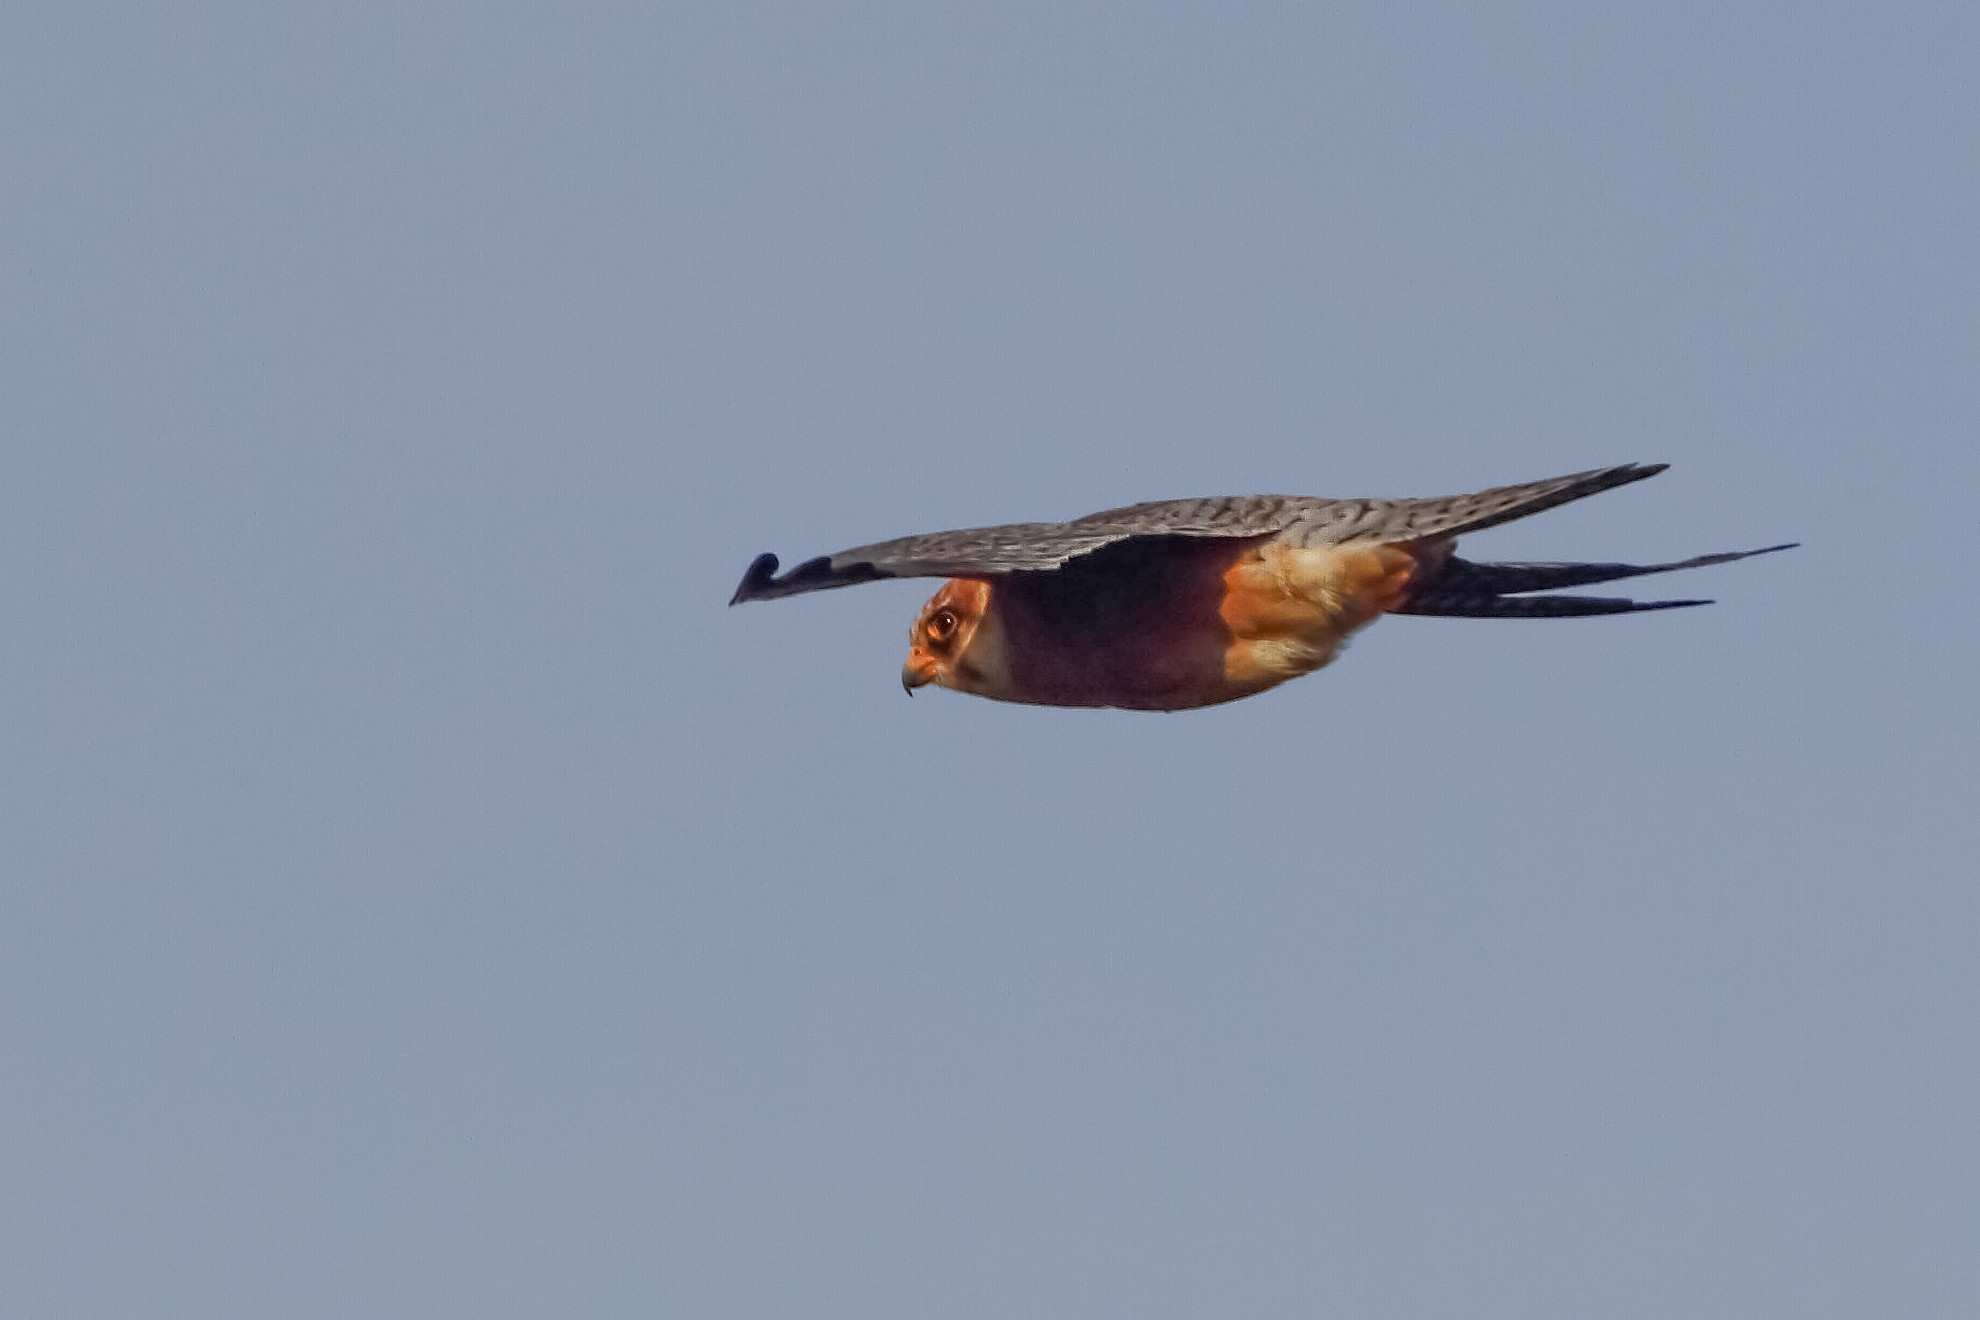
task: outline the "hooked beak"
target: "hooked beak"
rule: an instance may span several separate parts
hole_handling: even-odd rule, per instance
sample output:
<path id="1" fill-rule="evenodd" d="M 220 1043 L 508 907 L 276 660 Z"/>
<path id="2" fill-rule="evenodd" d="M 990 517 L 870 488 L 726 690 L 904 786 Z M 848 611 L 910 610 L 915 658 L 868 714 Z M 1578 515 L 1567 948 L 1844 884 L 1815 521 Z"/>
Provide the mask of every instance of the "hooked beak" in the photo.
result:
<path id="1" fill-rule="evenodd" d="M 912 650 L 902 670 L 902 687 L 910 697 L 916 689 L 933 681 L 935 666 L 934 659 L 917 649 Z"/>

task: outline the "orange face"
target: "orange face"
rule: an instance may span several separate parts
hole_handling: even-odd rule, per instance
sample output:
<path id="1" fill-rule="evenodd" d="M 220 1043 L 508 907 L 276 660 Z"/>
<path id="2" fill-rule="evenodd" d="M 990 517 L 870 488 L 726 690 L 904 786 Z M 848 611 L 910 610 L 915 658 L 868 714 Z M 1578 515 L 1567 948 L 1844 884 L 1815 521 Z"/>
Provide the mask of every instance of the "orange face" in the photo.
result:
<path id="1" fill-rule="evenodd" d="M 914 689 L 930 683 L 967 691 L 981 691 L 985 675 L 981 664 L 986 647 L 977 645 L 989 609 L 990 585 L 980 580 L 953 579 L 945 583 L 923 608 L 910 631 L 910 653 L 902 673 L 903 686 L 911 695 Z"/>

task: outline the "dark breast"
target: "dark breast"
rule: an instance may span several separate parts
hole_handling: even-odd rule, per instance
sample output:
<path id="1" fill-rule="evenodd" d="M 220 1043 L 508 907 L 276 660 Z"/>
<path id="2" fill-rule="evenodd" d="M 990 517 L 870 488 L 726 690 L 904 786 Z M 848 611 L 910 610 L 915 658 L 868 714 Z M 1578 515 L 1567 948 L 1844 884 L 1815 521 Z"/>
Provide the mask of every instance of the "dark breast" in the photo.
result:
<path id="1" fill-rule="evenodd" d="M 1126 541 L 1075 559 L 1055 571 L 1013 573 L 998 580 L 993 597 L 1006 639 L 1011 682 L 1025 700 L 1043 704 L 1167 709 L 1202 703 L 1187 696 L 1221 682 L 1230 634 L 1220 615 L 1226 568 L 1253 548 L 1254 538 L 1148 537 Z"/>

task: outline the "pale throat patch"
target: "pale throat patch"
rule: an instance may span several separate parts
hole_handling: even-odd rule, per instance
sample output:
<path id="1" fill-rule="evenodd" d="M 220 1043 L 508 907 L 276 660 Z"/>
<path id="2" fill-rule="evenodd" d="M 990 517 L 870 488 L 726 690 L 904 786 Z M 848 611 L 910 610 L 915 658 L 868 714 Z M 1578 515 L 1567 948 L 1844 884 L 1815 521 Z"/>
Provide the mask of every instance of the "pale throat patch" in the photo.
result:
<path id="1" fill-rule="evenodd" d="M 949 667 L 947 686 L 960 690 L 982 694 L 998 694 L 1009 690 L 1009 676 L 1007 646 L 1003 627 L 995 606 L 994 595 L 985 587 L 982 602 L 982 611 L 968 637 Z"/>

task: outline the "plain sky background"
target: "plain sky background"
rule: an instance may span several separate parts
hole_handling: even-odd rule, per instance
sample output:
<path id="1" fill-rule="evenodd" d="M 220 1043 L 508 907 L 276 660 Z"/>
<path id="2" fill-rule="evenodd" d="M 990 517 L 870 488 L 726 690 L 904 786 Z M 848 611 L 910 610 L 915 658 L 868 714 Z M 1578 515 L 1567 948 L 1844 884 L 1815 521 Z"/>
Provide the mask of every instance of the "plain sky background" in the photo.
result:
<path id="1" fill-rule="evenodd" d="M 1980 922 L 1974 518 L 1980 478 L 1980 10 L 1969 4 L 1563 3 L 1479 5 L 7 5 L 0 17 L 0 768 L 0 1315 L 56 1317 L 1858 1317 L 1980 1314 Z M 1190 494 L 1438 495 L 1627 460 L 1672 462 L 1665 476 L 1468 542 L 1476 557 L 1661 558 L 1802 539 L 1801 551 L 1655 583 L 1720 604 L 1667 616 L 1561 622 L 1384 621 L 1327 672 L 1235 706 L 1170 716 L 1029 709 L 898 687 L 907 624 L 932 584 L 893 583 L 728 610 L 748 558 Z"/>

